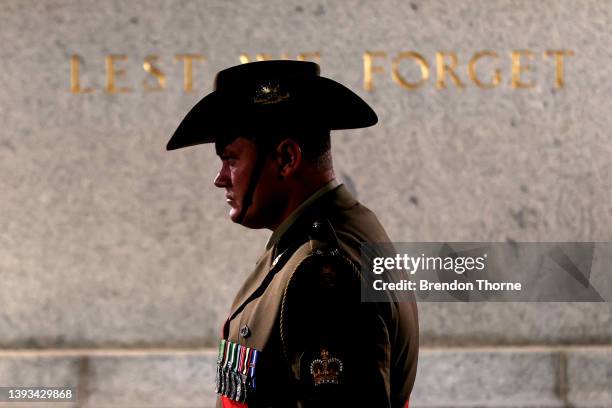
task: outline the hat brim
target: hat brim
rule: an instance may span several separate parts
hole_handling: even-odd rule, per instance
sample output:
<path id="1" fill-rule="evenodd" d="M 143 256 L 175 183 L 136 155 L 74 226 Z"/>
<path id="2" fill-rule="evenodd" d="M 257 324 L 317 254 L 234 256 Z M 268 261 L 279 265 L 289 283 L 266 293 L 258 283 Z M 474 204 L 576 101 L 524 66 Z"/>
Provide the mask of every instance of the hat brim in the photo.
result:
<path id="1" fill-rule="evenodd" d="M 242 132 L 257 131 L 289 131 L 293 129 L 327 129 L 331 130 L 370 127 L 378 122 L 377 115 L 363 99 L 342 84 L 328 78 L 318 76 L 302 81 L 291 89 L 294 95 L 284 102 L 262 105 L 258 105 L 249 100 L 232 98 L 225 94 L 215 91 L 207 95 L 192 108 L 181 122 L 166 146 L 167 151 L 184 147 L 213 142 L 218 138 L 228 135 L 238 135 Z"/>

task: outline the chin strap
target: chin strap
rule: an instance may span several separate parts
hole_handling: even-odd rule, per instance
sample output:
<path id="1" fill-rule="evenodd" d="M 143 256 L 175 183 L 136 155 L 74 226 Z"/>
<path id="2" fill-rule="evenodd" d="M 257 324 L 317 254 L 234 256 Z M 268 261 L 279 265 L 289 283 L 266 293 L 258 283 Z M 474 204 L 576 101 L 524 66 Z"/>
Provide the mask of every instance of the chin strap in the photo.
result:
<path id="1" fill-rule="evenodd" d="M 254 194 L 262 172 L 265 163 L 266 155 L 266 151 L 264 146 L 257 146 L 257 154 L 254 167 L 251 173 L 247 190 L 242 200 L 241 209 L 236 221 L 237 223 L 242 224 L 246 216 L 248 209 L 252 203 Z"/>

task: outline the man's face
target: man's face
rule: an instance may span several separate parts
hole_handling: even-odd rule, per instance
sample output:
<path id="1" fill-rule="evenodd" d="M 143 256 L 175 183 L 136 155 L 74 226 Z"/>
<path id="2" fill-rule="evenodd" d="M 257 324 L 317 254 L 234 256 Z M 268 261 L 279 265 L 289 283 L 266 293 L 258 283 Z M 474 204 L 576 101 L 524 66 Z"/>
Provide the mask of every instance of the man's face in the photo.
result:
<path id="1" fill-rule="evenodd" d="M 252 202 L 242 220 L 239 219 L 242 212 L 247 192 L 257 159 L 257 145 L 252 141 L 243 137 L 239 137 L 232 142 L 225 146 L 219 155 L 221 162 L 221 168 L 214 181 L 214 186 L 225 189 L 226 201 L 230 207 L 229 217 L 234 222 L 239 222 L 243 225 L 250 228 L 259 228 L 268 227 L 275 213 L 276 208 L 282 201 L 282 193 L 278 193 L 280 187 L 275 162 L 267 156 L 252 197 Z"/>

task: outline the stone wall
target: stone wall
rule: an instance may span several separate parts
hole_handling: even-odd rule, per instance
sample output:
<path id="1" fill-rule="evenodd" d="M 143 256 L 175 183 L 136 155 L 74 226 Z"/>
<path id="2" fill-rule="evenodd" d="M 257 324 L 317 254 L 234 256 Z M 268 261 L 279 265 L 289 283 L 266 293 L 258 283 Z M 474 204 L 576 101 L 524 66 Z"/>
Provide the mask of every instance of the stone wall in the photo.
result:
<path id="1" fill-rule="evenodd" d="M 260 55 L 318 60 L 323 74 L 350 86 L 375 108 L 381 122 L 374 128 L 335 132 L 332 143 L 337 174 L 363 203 L 375 211 L 395 241 L 612 241 L 612 166 L 610 54 L 612 3 L 601 1 L 246 1 L 5 1 L 0 2 L 0 124 L 0 278 L 0 385 L 72 385 L 79 389 L 80 406 L 211 406 L 215 341 L 232 297 L 265 243 L 268 232 L 245 230 L 228 222 L 223 193 L 211 186 L 218 164 L 212 148 L 201 146 L 166 153 L 164 145 L 187 110 L 209 90 L 217 70 Z M 612 406 L 612 305 L 583 303 L 423 304 L 419 307 L 423 350 L 412 406 Z"/>

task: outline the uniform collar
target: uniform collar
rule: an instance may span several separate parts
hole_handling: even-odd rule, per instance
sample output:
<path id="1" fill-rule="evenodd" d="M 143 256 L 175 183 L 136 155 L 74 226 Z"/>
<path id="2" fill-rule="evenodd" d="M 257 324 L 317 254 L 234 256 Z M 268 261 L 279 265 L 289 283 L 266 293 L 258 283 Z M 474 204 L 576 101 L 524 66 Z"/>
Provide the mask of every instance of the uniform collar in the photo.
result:
<path id="1" fill-rule="evenodd" d="M 266 245 L 266 250 L 270 249 L 279 242 L 280 239 L 299 218 L 303 214 L 322 196 L 326 193 L 336 188 L 340 185 L 336 179 L 330 181 L 315 192 L 294 210 L 279 226 L 271 235 Z"/>

